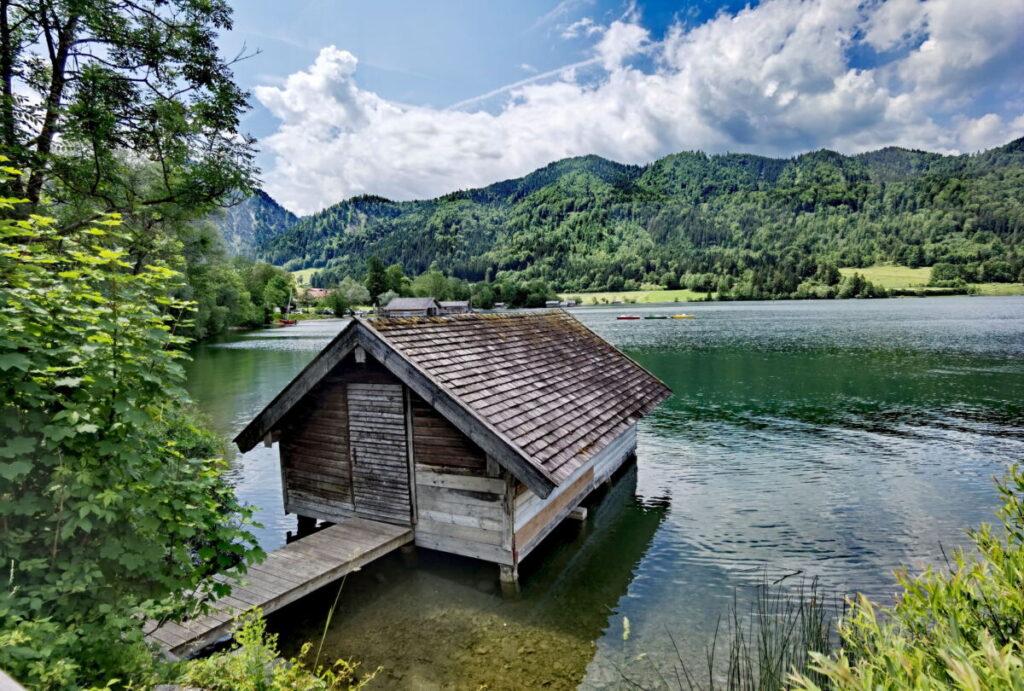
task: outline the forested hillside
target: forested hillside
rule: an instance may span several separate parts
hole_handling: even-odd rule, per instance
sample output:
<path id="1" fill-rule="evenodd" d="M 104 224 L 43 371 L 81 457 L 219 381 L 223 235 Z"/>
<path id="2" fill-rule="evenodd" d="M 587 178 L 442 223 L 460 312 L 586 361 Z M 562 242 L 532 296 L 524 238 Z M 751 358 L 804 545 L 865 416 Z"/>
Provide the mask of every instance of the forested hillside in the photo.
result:
<path id="1" fill-rule="evenodd" d="M 955 281 L 1019 281 L 1024 263 L 1024 143 L 1022 139 L 978 155 L 949 156 L 892 147 L 852 157 L 823 149 L 787 160 L 740 154 L 708 156 L 697 151 L 670 155 L 645 167 L 622 165 L 593 156 L 558 161 L 527 176 L 426 201 L 394 202 L 373 195 L 354 198 L 302 219 L 261 247 L 260 258 L 291 269 L 321 267 L 316 283 L 329 286 L 345 275 L 362 276 L 367 258 L 374 255 L 415 275 L 435 263 L 445 273 L 474 281 L 505 274 L 522 279 L 543 278 L 560 291 L 621 290 L 649 283 L 672 286 L 682 281 L 699 290 L 729 290 L 736 297 L 787 295 L 804 283 L 828 285 L 837 266 L 863 266 L 889 261 L 914 267 L 944 264 L 942 274 Z"/>
<path id="2" fill-rule="evenodd" d="M 214 221 L 220 229 L 228 252 L 233 255 L 255 258 L 257 249 L 283 232 L 296 222 L 297 217 L 279 204 L 263 191 L 258 190 L 237 204 L 215 213 Z"/>

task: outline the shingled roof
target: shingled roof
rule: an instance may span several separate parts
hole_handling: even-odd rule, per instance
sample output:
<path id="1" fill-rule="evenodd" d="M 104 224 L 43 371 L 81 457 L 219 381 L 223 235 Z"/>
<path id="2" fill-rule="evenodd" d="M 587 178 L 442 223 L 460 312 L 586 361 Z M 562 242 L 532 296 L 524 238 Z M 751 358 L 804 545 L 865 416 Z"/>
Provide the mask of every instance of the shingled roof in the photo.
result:
<path id="1" fill-rule="evenodd" d="M 543 497 L 670 394 L 667 386 L 566 312 L 558 311 L 355 320 L 317 357 L 328 362 L 313 362 L 236 439 L 243 452 L 257 443 L 293 404 L 358 343 L 443 414 L 460 410 L 465 414 L 445 416 L 532 489 Z"/>
<path id="2" fill-rule="evenodd" d="M 437 308 L 441 305 L 435 298 L 429 297 L 395 297 L 383 308 L 388 311 L 419 310 L 433 308 Z"/>

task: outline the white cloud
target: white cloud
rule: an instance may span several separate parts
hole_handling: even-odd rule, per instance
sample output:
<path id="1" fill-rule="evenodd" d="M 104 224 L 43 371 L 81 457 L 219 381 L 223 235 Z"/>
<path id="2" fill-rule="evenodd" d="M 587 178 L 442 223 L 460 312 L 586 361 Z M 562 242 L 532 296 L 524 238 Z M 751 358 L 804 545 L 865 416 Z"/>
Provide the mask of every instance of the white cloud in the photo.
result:
<path id="1" fill-rule="evenodd" d="M 561 0 L 553 9 L 536 20 L 530 30 L 535 30 L 544 26 L 555 23 L 568 17 L 582 7 L 593 3 L 593 0 Z"/>
<path id="2" fill-rule="evenodd" d="M 583 17 L 583 18 L 566 26 L 561 33 L 562 38 L 568 40 L 583 37 L 588 37 L 602 33 L 604 27 L 596 23 L 589 17 Z"/>
<path id="3" fill-rule="evenodd" d="M 536 67 L 528 63 L 523 63 L 519 65 L 520 69 L 528 73 L 535 73 L 538 71 Z"/>
<path id="4" fill-rule="evenodd" d="M 638 24 L 615 21 L 607 29 L 595 47 L 605 69 L 610 72 L 618 70 L 626 59 L 642 51 L 649 42 L 649 32 Z"/>
<path id="5" fill-rule="evenodd" d="M 787 155 L 824 146 L 850 153 L 892 144 L 943 151 L 975 151 L 1024 134 L 1024 115 L 1005 110 L 1024 90 L 1017 63 L 1023 44 L 1024 6 L 1002 0 L 850 3 L 843 0 L 768 0 L 756 7 L 721 15 L 691 30 L 678 25 L 656 42 L 633 16 L 603 27 L 590 57 L 569 69 L 539 74 L 483 95 L 507 99 L 498 113 L 464 111 L 483 96 L 444 110 L 396 104 L 356 85 L 356 57 L 334 47 L 324 48 L 310 69 L 292 74 L 281 85 L 257 87 L 256 96 L 282 123 L 262 144 L 276 155 L 275 167 L 267 176 L 267 190 L 292 210 L 310 212 L 358 193 L 374 193 L 397 199 L 424 198 L 521 175 L 558 158 L 594 153 L 625 162 L 642 163 L 679 150 L 748 151 L 770 155 Z M 971 118 L 957 113 L 980 94 L 1002 89 L 1005 111 Z M 872 69 L 851 68 L 848 56 L 858 41 L 891 55 L 891 61 Z M 628 59 L 643 52 L 656 66 L 641 70 Z M 598 70 L 600 79 L 581 81 L 578 69 Z"/>
<path id="6" fill-rule="evenodd" d="M 966 119 L 960 122 L 957 128 L 957 136 L 961 147 L 968 152 L 975 152 L 1004 144 L 1010 139 L 1024 136 L 1024 114 L 1008 122 L 1004 122 L 1002 118 L 996 114 L 990 113 L 975 119 Z"/>

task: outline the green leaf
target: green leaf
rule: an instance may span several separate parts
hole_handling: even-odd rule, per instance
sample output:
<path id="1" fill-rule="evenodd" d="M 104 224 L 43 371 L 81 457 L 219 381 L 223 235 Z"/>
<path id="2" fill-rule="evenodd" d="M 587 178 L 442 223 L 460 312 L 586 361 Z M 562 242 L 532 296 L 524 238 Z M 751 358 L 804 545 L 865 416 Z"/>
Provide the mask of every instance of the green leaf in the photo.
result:
<path id="1" fill-rule="evenodd" d="M 0 370 L 6 371 L 15 368 L 26 372 L 30 366 L 30 360 L 26 355 L 19 353 L 5 353 L 0 356 Z"/>
<path id="2" fill-rule="evenodd" d="M 7 480 L 13 481 L 29 473 L 32 468 L 32 463 L 26 459 L 5 463 L 0 463 L 0 476 Z"/>
<path id="3" fill-rule="evenodd" d="M 36 447 L 36 441 L 33 437 L 14 437 L 8 440 L 6 444 L 0 447 L 0 458 L 15 458 L 29 453 Z"/>

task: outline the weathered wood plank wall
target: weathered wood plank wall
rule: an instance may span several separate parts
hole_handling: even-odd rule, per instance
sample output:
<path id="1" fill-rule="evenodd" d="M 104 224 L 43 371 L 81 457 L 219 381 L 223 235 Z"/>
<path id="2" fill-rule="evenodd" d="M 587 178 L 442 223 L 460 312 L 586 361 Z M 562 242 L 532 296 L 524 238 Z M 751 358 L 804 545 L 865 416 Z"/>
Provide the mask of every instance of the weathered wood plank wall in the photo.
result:
<path id="1" fill-rule="evenodd" d="M 357 515 L 409 525 L 408 466 L 403 465 L 405 496 L 394 497 L 406 507 L 400 511 L 377 511 L 374 506 L 376 499 L 388 492 L 376 492 L 371 480 L 360 485 L 367 488 L 363 511 L 357 511 L 353 489 L 352 441 L 349 426 L 349 386 L 366 387 L 376 390 L 389 386 L 398 391 L 397 414 L 404 415 L 401 382 L 379 363 L 371 359 L 359 364 L 350 353 L 294 407 L 282 422 L 280 445 L 286 512 L 331 521 L 337 521 Z M 386 457 L 393 452 L 387 450 L 391 436 L 367 434 L 364 424 L 357 434 L 365 453 L 357 453 L 367 474 L 378 461 L 376 443 L 384 444 Z M 393 422 L 395 409 L 377 411 L 373 400 L 367 402 L 366 412 L 383 412 Z M 403 439 L 402 463 L 406 464 Z M 401 427 L 404 436 L 404 422 Z"/>
<path id="2" fill-rule="evenodd" d="M 289 417 L 281 435 L 280 452 L 283 471 L 285 512 L 335 521 L 341 520 L 355 514 L 351 488 L 351 472 L 347 423 L 347 401 L 342 387 L 324 382 L 313 391 Z"/>
<path id="3" fill-rule="evenodd" d="M 636 426 L 632 425 L 617 437 L 584 466 L 578 469 L 544 500 L 518 482 L 514 503 L 514 542 L 517 561 L 522 561 L 548 534 L 602 482 L 608 479 L 636 450 Z"/>
<path id="4" fill-rule="evenodd" d="M 405 525 L 411 524 L 411 506 L 409 468 L 405 415 L 405 400 L 404 387 L 399 384 L 365 384 L 347 383 L 348 421 L 352 462 L 352 480 L 355 511 L 358 516 Z"/>
<path id="5" fill-rule="evenodd" d="M 490 468 L 484 452 L 416 394 L 410 392 L 410 398 L 418 516 L 415 533 L 416 545 L 499 563 L 512 564 L 510 521 L 507 516 L 506 481 L 497 467 Z"/>

